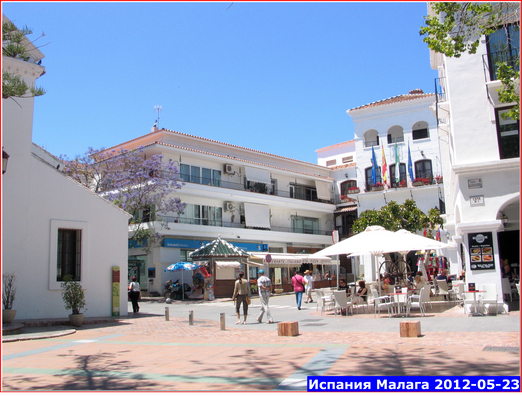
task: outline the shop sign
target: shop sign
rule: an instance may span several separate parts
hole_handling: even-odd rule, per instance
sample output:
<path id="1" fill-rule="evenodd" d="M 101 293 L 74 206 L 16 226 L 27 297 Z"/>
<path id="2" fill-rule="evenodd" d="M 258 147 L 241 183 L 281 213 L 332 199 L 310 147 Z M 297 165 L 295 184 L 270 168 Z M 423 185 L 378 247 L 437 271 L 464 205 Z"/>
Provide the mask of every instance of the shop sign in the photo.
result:
<path id="1" fill-rule="evenodd" d="M 484 196 L 482 195 L 478 196 L 470 196 L 470 206 L 483 206 L 485 205 L 484 200 Z"/>
<path id="2" fill-rule="evenodd" d="M 481 188 L 483 187 L 482 182 L 482 178 L 476 178 L 472 179 L 468 179 L 468 189 L 476 189 Z"/>
<path id="3" fill-rule="evenodd" d="M 170 238 L 164 238 L 162 241 L 162 247 L 171 248 L 197 249 L 213 241 L 208 240 L 206 241 L 196 240 L 174 239 Z M 264 251 L 268 251 L 268 244 L 241 243 L 233 242 L 229 242 L 233 245 L 241 249 L 248 251 L 257 251 L 261 252 Z"/>
<path id="4" fill-rule="evenodd" d="M 493 237 L 491 232 L 484 232 L 482 233 L 472 233 L 468 234 L 470 261 L 470 266 L 471 270 L 494 270 L 495 268 L 493 246 Z"/>

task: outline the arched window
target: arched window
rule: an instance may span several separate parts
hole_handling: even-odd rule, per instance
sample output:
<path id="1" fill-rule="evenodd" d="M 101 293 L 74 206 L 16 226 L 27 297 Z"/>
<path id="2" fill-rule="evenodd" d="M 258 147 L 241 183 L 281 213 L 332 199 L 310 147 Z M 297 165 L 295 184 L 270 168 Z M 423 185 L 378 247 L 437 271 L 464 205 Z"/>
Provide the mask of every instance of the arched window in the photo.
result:
<path id="1" fill-rule="evenodd" d="M 427 138 L 429 138 L 429 126 L 427 122 L 423 121 L 419 121 L 414 124 L 412 128 L 412 139 L 415 140 Z"/>
<path id="2" fill-rule="evenodd" d="M 374 185 L 373 179 L 372 176 L 372 167 L 370 167 L 365 169 L 366 189 L 366 191 L 370 191 L 372 186 Z M 378 167 L 376 174 L 376 183 L 382 183 L 381 172 L 381 167 Z"/>
<path id="3" fill-rule="evenodd" d="M 392 144 L 402 142 L 404 142 L 404 132 L 402 127 L 397 125 L 395 125 L 388 129 L 387 140 L 388 144 Z"/>
<path id="4" fill-rule="evenodd" d="M 341 195 L 346 195 L 348 194 L 348 190 L 352 187 L 357 187 L 357 181 L 355 180 L 348 180 L 341 183 Z"/>
<path id="5" fill-rule="evenodd" d="M 379 145 L 379 138 L 378 131 L 373 129 L 367 131 L 363 134 L 364 138 L 364 147 L 368 147 L 377 146 Z"/>
<path id="6" fill-rule="evenodd" d="M 429 178 L 433 177 L 432 168 L 432 161 L 430 160 L 420 160 L 416 162 L 415 163 L 415 178 Z"/>

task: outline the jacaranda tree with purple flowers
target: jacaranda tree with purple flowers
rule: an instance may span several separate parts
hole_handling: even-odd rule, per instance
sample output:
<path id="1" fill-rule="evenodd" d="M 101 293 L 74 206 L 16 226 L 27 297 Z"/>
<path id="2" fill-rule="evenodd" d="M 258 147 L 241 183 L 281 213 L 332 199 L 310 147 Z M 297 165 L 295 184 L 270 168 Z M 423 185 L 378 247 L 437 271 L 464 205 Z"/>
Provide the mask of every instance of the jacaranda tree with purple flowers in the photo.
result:
<path id="1" fill-rule="evenodd" d="M 133 216 L 130 223 L 133 234 L 132 239 L 142 244 L 144 250 L 148 252 L 159 239 L 159 234 L 155 232 L 154 222 L 158 222 L 162 227 L 167 228 L 167 223 L 162 220 L 162 215 L 166 216 L 173 213 L 182 214 L 186 205 L 179 198 L 173 196 L 173 192 L 183 186 L 178 180 L 179 170 L 173 161 L 165 161 L 163 155 L 158 154 L 147 157 L 141 147 L 133 151 L 122 150 L 116 151 L 96 150 L 90 147 L 86 154 L 71 160 L 65 156 L 61 156 L 64 166 L 63 172 L 75 180 L 121 208 Z"/>

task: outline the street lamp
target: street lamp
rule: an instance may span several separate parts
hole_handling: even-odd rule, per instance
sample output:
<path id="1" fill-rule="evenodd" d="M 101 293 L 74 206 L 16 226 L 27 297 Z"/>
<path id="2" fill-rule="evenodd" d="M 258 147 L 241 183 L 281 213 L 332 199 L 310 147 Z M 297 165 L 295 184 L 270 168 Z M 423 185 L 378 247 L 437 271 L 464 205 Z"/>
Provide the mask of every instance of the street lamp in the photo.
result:
<path id="1" fill-rule="evenodd" d="M 7 169 L 8 160 L 10 156 L 7 152 L 2 149 L 2 174 L 5 174 Z"/>
<path id="2" fill-rule="evenodd" d="M 504 212 L 500 212 L 501 214 L 501 215 L 500 219 L 502 223 L 504 226 L 507 225 L 508 221 L 508 217 L 507 216 Z"/>

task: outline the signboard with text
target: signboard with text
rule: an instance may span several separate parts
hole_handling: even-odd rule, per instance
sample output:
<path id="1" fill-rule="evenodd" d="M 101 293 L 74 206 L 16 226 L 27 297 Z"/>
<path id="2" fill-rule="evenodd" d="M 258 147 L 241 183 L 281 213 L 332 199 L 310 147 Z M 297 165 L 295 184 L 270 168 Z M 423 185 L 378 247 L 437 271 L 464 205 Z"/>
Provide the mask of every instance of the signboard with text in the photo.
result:
<path id="1" fill-rule="evenodd" d="M 495 268 L 493 246 L 493 237 L 491 232 L 484 232 L 482 233 L 472 233 L 468 234 L 470 261 L 470 266 L 471 270 L 494 270 Z"/>

